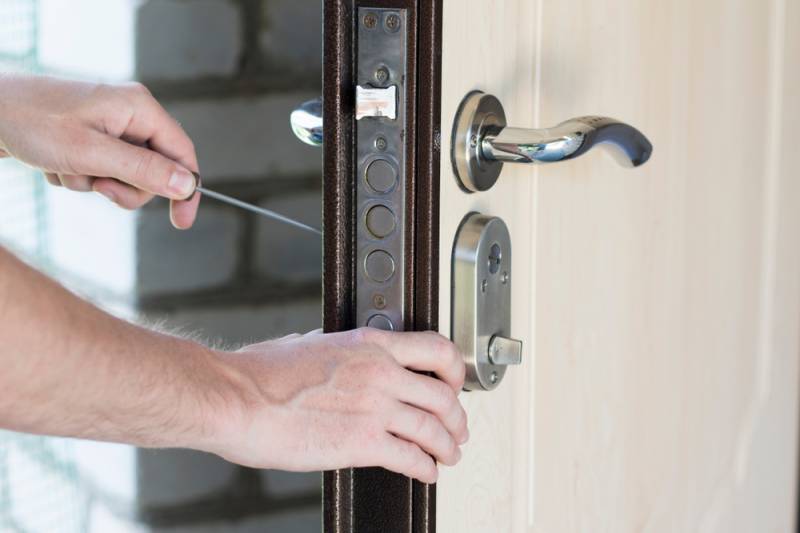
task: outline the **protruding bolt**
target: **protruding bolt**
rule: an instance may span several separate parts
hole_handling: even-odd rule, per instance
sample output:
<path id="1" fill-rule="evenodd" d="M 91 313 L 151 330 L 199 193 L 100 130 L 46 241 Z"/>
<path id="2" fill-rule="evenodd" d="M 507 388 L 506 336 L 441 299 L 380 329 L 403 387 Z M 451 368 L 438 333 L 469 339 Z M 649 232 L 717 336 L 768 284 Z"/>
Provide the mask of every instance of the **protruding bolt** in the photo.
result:
<path id="1" fill-rule="evenodd" d="M 383 85 L 388 81 L 390 77 L 390 73 L 386 67 L 381 67 L 375 70 L 374 75 L 375 79 L 379 84 Z"/>
<path id="2" fill-rule="evenodd" d="M 379 136 L 375 141 L 375 148 L 381 152 L 385 151 L 388 147 L 388 142 L 385 137 Z"/>
<path id="3" fill-rule="evenodd" d="M 373 13 L 369 13 L 364 16 L 363 22 L 365 27 L 369 29 L 373 29 L 377 26 L 378 22 L 378 16 Z"/>
<path id="4" fill-rule="evenodd" d="M 399 15 L 395 14 L 391 14 L 386 17 L 385 25 L 387 29 L 392 32 L 396 32 L 400 28 L 401 22 Z"/>

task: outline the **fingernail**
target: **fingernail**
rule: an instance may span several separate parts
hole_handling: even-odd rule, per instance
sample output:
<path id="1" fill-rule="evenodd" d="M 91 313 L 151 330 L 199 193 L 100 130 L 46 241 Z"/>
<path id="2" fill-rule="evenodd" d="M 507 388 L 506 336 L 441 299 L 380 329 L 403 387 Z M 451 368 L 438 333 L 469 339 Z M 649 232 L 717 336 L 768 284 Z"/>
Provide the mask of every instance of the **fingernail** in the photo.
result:
<path id="1" fill-rule="evenodd" d="M 103 196 L 111 202 L 113 203 L 117 203 L 117 198 L 115 194 L 109 191 L 100 190 L 96 191 L 96 192 Z"/>
<path id="2" fill-rule="evenodd" d="M 181 199 L 185 199 L 189 197 L 195 189 L 196 183 L 194 175 L 186 169 L 178 168 L 172 175 L 168 183 L 168 190 L 177 196 Z"/>

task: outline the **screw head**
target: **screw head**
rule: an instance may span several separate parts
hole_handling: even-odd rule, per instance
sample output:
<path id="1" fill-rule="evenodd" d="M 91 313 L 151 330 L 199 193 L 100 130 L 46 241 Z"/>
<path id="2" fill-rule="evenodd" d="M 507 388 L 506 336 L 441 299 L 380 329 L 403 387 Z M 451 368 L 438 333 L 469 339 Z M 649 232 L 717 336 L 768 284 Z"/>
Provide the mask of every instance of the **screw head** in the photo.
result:
<path id="1" fill-rule="evenodd" d="M 375 148 L 380 151 L 385 151 L 388 147 L 388 142 L 385 137 L 379 136 L 381 137 L 376 138 L 375 143 Z"/>
<path id="2" fill-rule="evenodd" d="M 376 309 L 380 309 L 381 310 L 385 308 L 387 303 L 386 298 L 383 294 L 378 293 L 373 296 L 373 304 Z"/>
<path id="3" fill-rule="evenodd" d="M 380 84 L 384 84 L 388 81 L 390 77 L 390 73 L 386 67 L 380 67 L 375 71 L 374 76 L 375 80 Z"/>
<path id="4" fill-rule="evenodd" d="M 503 272 L 501 279 L 501 280 L 503 284 L 507 284 L 509 280 L 509 276 L 508 272 Z"/>
<path id="5" fill-rule="evenodd" d="M 489 378 L 491 383 L 494 384 L 496 384 L 498 380 L 498 374 L 496 371 L 492 371 Z"/>
<path id="6" fill-rule="evenodd" d="M 390 14 L 386 17 L 385 24 L 386 29 L 392 32 L 395 32 L 399 30 L 401 24 L 401 20 L 398 14 Z"/>
<path id="7" fill-rule="evenodd" d="M 378 20 L 378 16 L 373 13 L 367 13 L 364 17 L 363 22 L 364 26 L 369 29 L 373 29 L 377 26 Z"/>
<path id="8" fill-rule="evenodd" d="M 486 292 L 488 285 L 488 281 L 485 279 L 484 279 L 481 284 L 481 292 L 484 293 Z"/>
<path id="9" fill-rule="evenodd" d="M 470 138 L 470 146 L 474 148 L 475 147 L 477 146 L 478 142 L 478 140 L 477 135 L 473 134 Z"/>

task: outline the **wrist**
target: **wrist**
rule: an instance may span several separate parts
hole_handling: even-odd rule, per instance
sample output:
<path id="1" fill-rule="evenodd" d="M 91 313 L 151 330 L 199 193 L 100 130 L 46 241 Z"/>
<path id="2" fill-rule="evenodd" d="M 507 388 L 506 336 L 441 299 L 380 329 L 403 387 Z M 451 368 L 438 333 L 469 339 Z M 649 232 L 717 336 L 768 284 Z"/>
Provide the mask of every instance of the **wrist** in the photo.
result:
<path id="1" fill-rule="evenodd" d="M 232 439 L 247 426 L 248 406 L 255 394 L 254 384 L 250 376 L 236 365 L 232 364 L 234 354 L 197 345 L 199 349 L 197 357 L 203 368 L 204 377 L 195 383 L 194 395 L 198 400 L 192 403 L 200 407 L 197 411 L 199 418 L 196 422 L 196 430 L 190 435 L 189 442 L 182 444 L 183 447 L 224 455 Z"/>

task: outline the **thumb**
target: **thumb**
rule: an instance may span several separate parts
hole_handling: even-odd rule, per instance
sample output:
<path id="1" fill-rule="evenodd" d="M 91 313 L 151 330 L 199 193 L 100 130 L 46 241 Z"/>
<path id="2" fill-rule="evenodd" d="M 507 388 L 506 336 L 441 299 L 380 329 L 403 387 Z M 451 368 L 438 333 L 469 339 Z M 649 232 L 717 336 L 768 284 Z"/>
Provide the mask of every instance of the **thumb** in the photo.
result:
<path id="1" fill-rule="evenodd" d="M 77 162 L 82 163 L 79 173 L 92 176 L 113 178 L 150 193 L 174 200 L 184 200 L 192 196 L 196 186 L 196 178 L 192 172 L 174 161 L 155 151 L 134 145 L 113 137 L 101 134 L 92 150 L 84 151 L 84 157 Z"/>

